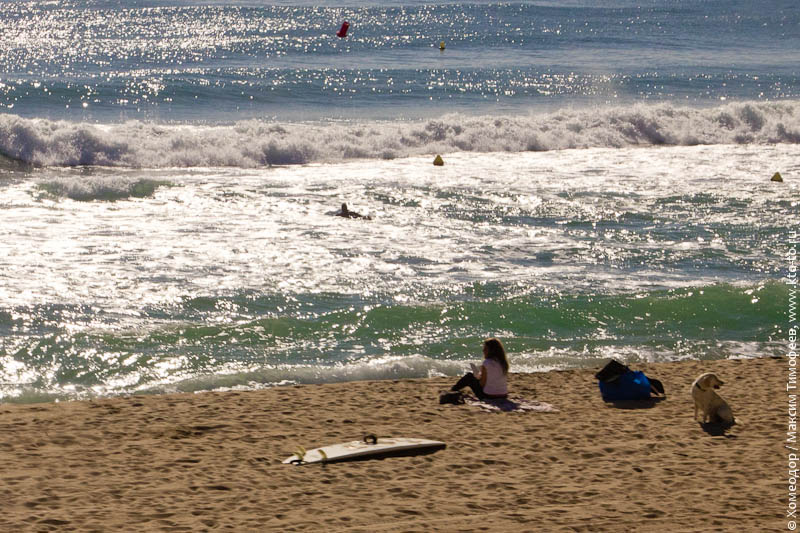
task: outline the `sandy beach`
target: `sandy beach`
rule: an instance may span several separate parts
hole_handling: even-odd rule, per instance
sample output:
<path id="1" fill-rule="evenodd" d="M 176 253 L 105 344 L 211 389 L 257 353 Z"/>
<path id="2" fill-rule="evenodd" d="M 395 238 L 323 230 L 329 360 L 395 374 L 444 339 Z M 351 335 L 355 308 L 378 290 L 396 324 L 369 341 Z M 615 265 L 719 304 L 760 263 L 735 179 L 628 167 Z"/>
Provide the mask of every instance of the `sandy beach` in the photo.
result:
<path id="1" fill-rule="evenodd" d="M 512 395 L 552 404 L 559 412 L 491 412 L 465 405 L 438 405 L 438 393 L 454 381 L 450 378 L 292 386 L 256 391 L 147 396 L 42 404 L 0 404 L 1 531 L 350 531 L 354 532 L 559 531 L 761 531 L 784 529 L 786 489 L 784 457 L 786 359 L 758 359 L 631 365 L 664 382 L 668 398 L 649 407 L 619 408 L 602 402 L 592 369 L 511 375 Z M 430 454 L 320 465 L 293 466 L 280 463 L 300 445 L 307 448 L 360 439 L 369 432 L 381 436 L 430 438 L 447 442 L 447 448 Z M 728 400 L 739 423 L 722 434 L 694 422 L 689 388 L 696 375 L 715 371 L 726 383 L 719 393 Z"/>

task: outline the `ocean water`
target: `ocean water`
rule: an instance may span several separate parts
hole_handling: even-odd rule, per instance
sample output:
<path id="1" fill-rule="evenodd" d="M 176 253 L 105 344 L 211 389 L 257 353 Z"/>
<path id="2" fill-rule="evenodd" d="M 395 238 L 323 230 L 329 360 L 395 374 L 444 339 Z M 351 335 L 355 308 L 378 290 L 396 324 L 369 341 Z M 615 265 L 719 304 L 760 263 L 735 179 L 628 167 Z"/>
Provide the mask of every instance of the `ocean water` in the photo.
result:
<path id="1" fill-rule="evenodd" d="M 784 282 L 789 236 L 797 230 L 800 170 L 800 9 L 794 1 L 744 2 L 648 1 L 480 2 L 358 1 L 349 3 L 57 0 L 46 2 L 0 0 L 0 401 L 34 401 L 127 394 L 259 387 L 348 380 L 458 375 L 480 357 L 481 339 L 498 335 L 508 348 L 513 371 L 533 371 L 600 364 L 607 359 L 654 361 L 782 355 L 786 349 L 789 288 Z M 372 220 L 332 217 L 342 202 Z M 351 25 L 346 39 L 334 35 L 345 19 Z M 431 165 L 438 153 L 446 165 Z M 769 181 L 779 171 L 784 183 Z"/>

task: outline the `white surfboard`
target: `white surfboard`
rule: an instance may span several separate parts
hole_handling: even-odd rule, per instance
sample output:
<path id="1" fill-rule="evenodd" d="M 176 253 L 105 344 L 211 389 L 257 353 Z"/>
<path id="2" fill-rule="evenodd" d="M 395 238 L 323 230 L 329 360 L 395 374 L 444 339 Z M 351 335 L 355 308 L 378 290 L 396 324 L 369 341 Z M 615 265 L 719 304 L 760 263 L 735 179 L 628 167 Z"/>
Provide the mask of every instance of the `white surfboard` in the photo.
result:
<path id="1" fill-rule="evenodd" d="M 356 441 L 326 446 L 309 450 L 301 450 L 283 461 L 284 464 L 303 464 L 342 461 L 371 456 L 399 455 L 420 452 L 432 451 L 446 447 L 445 443 L 439 441 L 415 438 L 375 437 L 371 435 L 366 437 L 361 441 Z"/>

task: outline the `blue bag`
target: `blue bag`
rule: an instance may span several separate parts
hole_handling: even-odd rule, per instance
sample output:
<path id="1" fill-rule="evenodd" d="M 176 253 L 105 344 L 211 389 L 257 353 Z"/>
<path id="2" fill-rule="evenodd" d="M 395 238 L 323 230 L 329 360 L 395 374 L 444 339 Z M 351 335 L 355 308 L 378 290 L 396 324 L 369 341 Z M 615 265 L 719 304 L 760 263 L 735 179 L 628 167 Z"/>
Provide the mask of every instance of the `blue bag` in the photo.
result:
<path id="1" fill-rule="evenodd" d="M 598 383 L 603 400 L 609 402 L 617 401 L 640 400 L 645 400 L 651 397 L 651 383 L 642 371 L 627 371 L 611 381 L 599 381 Z"/>

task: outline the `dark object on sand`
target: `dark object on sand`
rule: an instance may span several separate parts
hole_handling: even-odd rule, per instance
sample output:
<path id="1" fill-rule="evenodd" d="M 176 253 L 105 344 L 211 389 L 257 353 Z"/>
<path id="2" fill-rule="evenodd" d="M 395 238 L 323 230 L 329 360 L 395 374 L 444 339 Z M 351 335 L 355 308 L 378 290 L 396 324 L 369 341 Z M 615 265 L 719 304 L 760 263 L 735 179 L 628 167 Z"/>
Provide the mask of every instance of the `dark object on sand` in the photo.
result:
<path id="1" fill-rule="evenodd" d="M 460 391 L 447 391 L 441 393 L 439 397 L 439 404 L 455 404 L 457 405 L 465 403 L 464 394 Z"/>
<path id="2" fill-rule="evenodd" d="M 601 382 L 612 382 L 624 374 L 631 371 L 629 367 L 613 359 L 594 376 Z"/>
<path id="3" fill-rule="evenodd" d="M 641 371 L 633 371 L 627 366 L 613 359 L 595 375 L 604 401 L 612 402 L 617 401 L 642 400 L 651 398 L 651 394 L 665 395 L 663 384 L 657 379 L 649 378 Z"/>

